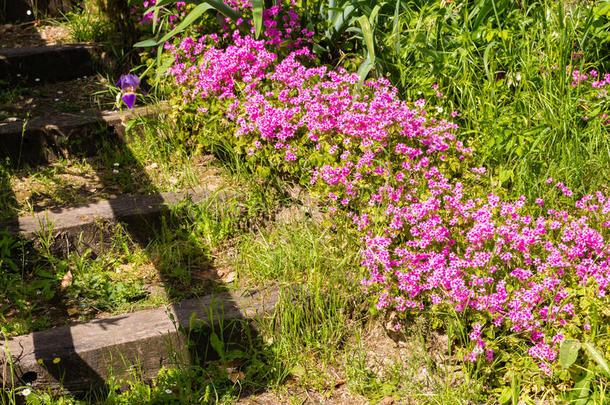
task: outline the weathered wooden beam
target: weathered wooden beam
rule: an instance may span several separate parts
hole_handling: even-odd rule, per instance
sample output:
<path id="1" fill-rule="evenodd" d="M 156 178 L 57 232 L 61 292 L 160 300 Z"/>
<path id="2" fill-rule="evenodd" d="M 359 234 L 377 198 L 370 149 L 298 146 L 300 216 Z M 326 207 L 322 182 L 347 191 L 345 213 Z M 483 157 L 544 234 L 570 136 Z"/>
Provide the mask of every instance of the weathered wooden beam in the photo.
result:
<path id="1" fill-rule="evenodd" d="M 63 255 L 73 252 L 82 252 L 89 249 L 94 255 L 98 254 L 112 243 L 114 225 L 119 223 L 123 224 L 134 242 L 148 243 L 156 234 L 160 217 L 168 212 L 169 206 L 177 204 L 188 197 L 192 202 L 197 203 L 213 197 L 222 201 L 236 195 L 228 191 L 220 191 L 213 187 L 201 187 L 192 190 L 177 192 L 169 192 L 147 195 L 124 196 L 113 199 L 99 201 L 68 208 L 47 210 L 0 222 L 0 229 L 6 229 L 10 235 L 19 235 L 36 241 L 40 235 L 50 235 L 50 248 L 56 255 Z"/>
<path id="2" fill-rule="evenodd" d="M 103 50 L 101 46 L 92 44 L 64 44 L 35 47 L 0 48 L 0 78 L 13 84 L 20 83 L 27 83 L 36 84 L 40 82 L 53 82 L 69 80 L 92 74 L 104 66 L 109 65 L 109 58 Z"/>
<path id="3" fill-rule="evenodd" d="M 76 394 L 103 387 L 104 381 L 112 375 L 119 378 L 128 377 L 135 369 L 142 378 L 149 378 L 155 375 L 162 366 L 172 366 L 179 359 L 184 362 L 193 361 L 197 354 L 205 352 L 209 335 L 237 319 L 249 320 L 272 313 L 279 299 L 279 290 L 274 289 L 256 292 L 229 292 L 192 299 L 164 308 L 136 312 L 30 334 L 9 339 L 8 344 L 0 343 L 0 384 L 30 385 L 34 388 L 55 389 L 62 387 L 65 391 Z M 186 334 L 190 333 L 197 343 L 195 350 L 189 350 L 186 345 Z M 190 320 L 193 313 L 200 322 L 196 331 L 192 331 Z M 226 338 L 233 342 L 241 341 L 243 337 L 233 335 Z M 9 375 L 8 361 L 13 362 L 14 376 Z"/>
<path id="4" fill-rule="evenodd" d="M 0 160 L 9 159 L 11 166 L 16 167 L 26 164 L 36 165 L 54 162 L 61 158 L 77 155 L 92 156 L 98 152 L 98 144 L 102 136 L 126 143 L 124 122 L 139 117 L 155 117 L 167 110 L 165 103 L 160 105 L 138 107 L 131 111 L 127 110 L 123 112 L 113 111 L 100 112 L 88 111 L 82 114 L 75 114 L 63 113 L 50 117 L 37 118 L 30 121 L 19 121 L 4 123 L 0 123 Z"/>

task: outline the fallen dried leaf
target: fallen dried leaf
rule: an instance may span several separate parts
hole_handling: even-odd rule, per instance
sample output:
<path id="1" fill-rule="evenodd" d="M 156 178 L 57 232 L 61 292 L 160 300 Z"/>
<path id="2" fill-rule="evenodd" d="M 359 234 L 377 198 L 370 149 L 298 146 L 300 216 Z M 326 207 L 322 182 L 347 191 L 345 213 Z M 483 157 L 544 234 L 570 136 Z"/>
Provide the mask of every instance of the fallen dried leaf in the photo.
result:
<path id="1" fill-rule="evenodd" d="M 244 380 L 245 376 L 245 375 L 243 372 L 239 371 L 234 371 L 229 373 L 228 374 L 228 378 L 234 383 L 235 383 L 240 380 Z"/>
<path id="2" fill-rule="evenodd" d="M 62 279 L 61 284 L 61 288 L 64 289 L 65 289 L 72 285 L 73 279 L 73 277 L 71 271 L 68 271 L 64 276 Z"/>
<path id="3" fill-rule="evenodd" d="M 392 405 L 394 402 L 394 398 L 391 396 L 387 396 L 389 397 L 385 397 L 381 402 L 382 405 Z"/>

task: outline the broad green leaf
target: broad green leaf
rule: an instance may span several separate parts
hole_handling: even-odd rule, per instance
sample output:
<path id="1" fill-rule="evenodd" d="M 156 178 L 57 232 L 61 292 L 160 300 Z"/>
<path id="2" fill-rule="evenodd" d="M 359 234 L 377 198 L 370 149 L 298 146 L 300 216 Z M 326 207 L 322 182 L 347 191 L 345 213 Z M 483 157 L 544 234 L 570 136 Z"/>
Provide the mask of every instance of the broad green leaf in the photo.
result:
<path id="1" fill-rule="evenodd" d="M 562 343 L 560 348 L 559 355 L 559 362 L 562 367 L 569 368 L 577 360 L 579 351 L 581 347 L 581 343 L 577 341 L 573 340 L 567 340 Z"/>
<path id="2" fill-rule="evenodd" d="M 252 0 L 252 7 L 253 17 L 255 29 L 255 38 L 258 39 L 262 30 L 263 20 L 263 10 L 264 6 L 263 4 L 263 0 Z"/>
<path id="3" fill-rule="evenodd" d="M 220 357 L 222 362 L 225 363 L 225 357 L 226 357 L 224 349 L 224 344 L 220 339 L 216 333 L 212 333 L 210 336 L 210 344 L 219 356 Z"/>
<path id="4" fill-rule="evenodd" d="M 357 19 L 360 25 L 365 44 L 367 48 L 369 60 L 370 60 L 372 64 L 375 62 L 375 57 L 374 40 L 372 31 L 370 23 L 366 16 L 362 15 Z"/>
<path id="5" fill-rule="evenodd" d="M 589 356 L 595 360 L 602 370 L 606 376 L 610 376 L 610 368 L 607 362 L 604 358 L 591 343 L 584 343 L 583 345 L 587 352 Z"/>
<path id="6" fill-rule="evenodd" d="M 507 403 L 511 400 L 512 396 L 512 391 L 510 387 L 505 387 L 502 391 L 502 392 L 498 398 L 498 402 L 501 404 L 503 404 Z"/>
<path id="7" fill-rule="evenodd" d="M 348 20 L 355 9 L 351 4 L 344 9 L 340 12 L 336 14 L 333 20 L 332 25 L 334 32 L 330 34 L 335 34 L 339 33 L 342 29 L 344 24 Z"/>
<path id="8" fill-rule="evenodd" d="M 580 405 L 584 405 L 589 401 L 590 384 L 596 374 L 590 370 L 587 370 L 585 374 L 581 378 L 575 382 L 573 390 L 570 395 L 571 399 L 577 401 L 576 404 Z"/>

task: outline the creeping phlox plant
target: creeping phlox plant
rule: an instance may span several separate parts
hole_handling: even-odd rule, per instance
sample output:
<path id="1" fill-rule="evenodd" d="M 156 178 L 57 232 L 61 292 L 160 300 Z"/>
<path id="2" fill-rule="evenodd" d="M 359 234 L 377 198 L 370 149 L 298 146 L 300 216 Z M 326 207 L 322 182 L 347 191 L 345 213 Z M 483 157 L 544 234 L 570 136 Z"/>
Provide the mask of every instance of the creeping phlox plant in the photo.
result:
<path id="1" fill-rule="evenodd" d="M 580 96 L 578 102 L 579 109 L 583 120 L 588 121 L 588 120 L 598 118 L 602 125 L 606 126 L 610 125 L 610 97 L 608 93 L 608 88 L 610 85 L 610 74 L 599 74 L 596 70 L 592 69 L 587 72 L 582 72 L 573 66 L 569 65 L 566 68 L 566 74 L 572 79 L 570 86 L 580 89 Z"/>
<path id="2" fill-rule="evenodd" d="M 602 321 L 610 277 L 610 247 L 607 230 L 610 199 L 600 192 L 573 202 L 570 189 L 557 182 L 557 191 L 570 205 L 564 209 L 549 207 L 545 216 L 531 216 L 524 196 L 516 201 L 503 201 L 494 194 L 484 195 L 467 180 L 485 175 L 485 167 L 469 168 L 465 158 L 471 151 L 455 138 L 456 125 L 425 109 L 424 99 L 411 103 L 400 100 L 395 89 L 383 78 L 360 83 L 357 75 L 324 67 L 310 68 L 303 64 L 311 54 L 293 34 L 298 21 L 281 9 L 265 14 L 265 27 L 276 21 L 292 21 L 278 31 L 279 42 L 270 41 L 268 36 L 258 41 L 237 31 L 226 37 L 228 44 L 214 34 L 197 38 L 183 38 L 178 46 L 167 45 L 176 60 L 169 72 L 182 104 L 180 113 L 189 112 L 203 120 L 216 112 L 232 130 L 210 134 L 227 140 L 243 153 L 268 164 L 276 171 L 302 176 L 313 191 L 326 200 L 337 226 L 360 236 L 362 263 L 366 275 L 360 282 L 379 310 L 389 310 L 405 315 L 441 308 L 453 310 L 472 322 L 467 360 L 493 359 L 502 334 L 510 335 L 527 347 L 527 352 L 545 374 L 552 374 L 561 342 L 567 339 L 587 339 Z M 296 44 L 300 45 L 282 60 L 274 49 Z M 298 31 L 306 39 L 309 32 Z M 544 206 L 542 198 L 535 203 Z"/>

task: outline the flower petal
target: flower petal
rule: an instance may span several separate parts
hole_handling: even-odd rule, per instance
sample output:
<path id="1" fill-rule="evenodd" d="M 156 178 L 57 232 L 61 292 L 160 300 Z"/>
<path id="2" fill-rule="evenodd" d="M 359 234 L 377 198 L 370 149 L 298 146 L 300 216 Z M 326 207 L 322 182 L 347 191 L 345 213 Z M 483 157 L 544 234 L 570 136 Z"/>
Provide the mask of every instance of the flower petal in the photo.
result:
<path id="1" fill-rule="evenodd" d="M 133 74 L 128 74 L 126 75 L 121 75 L 119 81 L 116 83 L 116 87 L 118 87 L 124 90 L 128 88 L 135 90 L 139 85 L 140 81 L 139 77 Z"/>
<path id="2" fill-rule="evenodd" d="M 122 99 L 124 103 L 131 109 L 132 109 L 135 103 L 136 99 L 136 94 L 134 93 L 127 93 L 122 96 Z"/>

